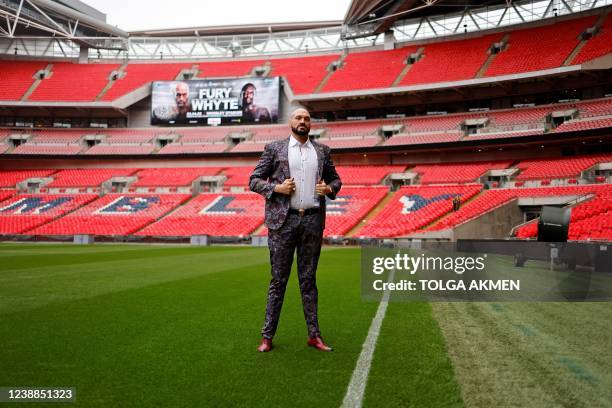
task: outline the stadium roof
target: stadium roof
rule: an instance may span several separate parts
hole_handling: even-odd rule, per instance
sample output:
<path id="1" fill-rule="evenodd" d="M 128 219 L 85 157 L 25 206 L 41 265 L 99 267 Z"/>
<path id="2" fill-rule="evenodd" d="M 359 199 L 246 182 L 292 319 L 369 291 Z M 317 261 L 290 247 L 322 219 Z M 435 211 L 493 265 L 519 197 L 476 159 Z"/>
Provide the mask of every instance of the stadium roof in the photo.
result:
<path id="1" fill-rule="evenodd" d="M 197 36 L 234 35 L 267 33 L 317 29 L 340 26 L 343 22 L 339 20 L 335 21 L 297 22 L 272 23 L 268 24 L 249 24 L 231 25 L 198 27 L 176 28 L 166 29 L 151 29 L 134 31 L 130 31 L 130 36 L 149 37 L 184 37 L 196 35 Z"/>
<path id="2" fill-rule="evenodd" d="M 489 0 L 485 1 L 463 0 L 353 0 L 349 7 L 345 16 L 344 24 L 348 26 L 367 25 L 371 26 L 369 30 L 370 35 L 383 33 L 392 27 L 396 21 L 411 18 L 417 18 L 463 11 L 472 8 L 480 8 L 495 5 L 501 5 L 510 6 L 513 0 Z"/>
<path id="3" fill-rule="evenodd" d="M 0 20 L 7 20 L 6 25 L 0 24 L 0 53 L 44 57 L 81 58 L 86 52 L 91 59 L 203 59 L 298 54 L 312 52 L 344 51 L 351 48 L 385 46 L 388 41 L 403 43 L 470 33 L 556 18 L 612 5 L 612 0 L 578 0 L 571 2 L 555 0 L 371 0 L 352 0 L 343 21 L 286 22 L 276 23 L 240 24 L 160 29 L 149 29 L 127 32 L 106 23 L 106 15 L 78 0 L 0 0 Z"/>
<path id="4" fill-rule="evenodd" d="M 0 4 L 0 20 L 6 21 L 6 27 L 0 27 L 0 39 L 5 38 L 10 41 L 7 49 L 12 48 L 14 39 L 19 38 L 47 38 L 58 41 L 62 39 L 70 40 L 82 46 L 95 48 L 126 49 L 125 41 L 128 35 L 125 31 L 121 30 L 106 23 L 106 15 L 78 0 L 2 0 Z"/>
<path id="5" fill-rule="evenodd" d="M 106 23 L 106 15 L 78 0 L 5 0 L 0 3 L 0 18 L 6 19 L 8 31 L 3 29 L 1 35 L 11 37 L 17 35 L 44 35 L 58 37 L 100 37 L 104 36 L 126 38 L 126 32 Z"/>

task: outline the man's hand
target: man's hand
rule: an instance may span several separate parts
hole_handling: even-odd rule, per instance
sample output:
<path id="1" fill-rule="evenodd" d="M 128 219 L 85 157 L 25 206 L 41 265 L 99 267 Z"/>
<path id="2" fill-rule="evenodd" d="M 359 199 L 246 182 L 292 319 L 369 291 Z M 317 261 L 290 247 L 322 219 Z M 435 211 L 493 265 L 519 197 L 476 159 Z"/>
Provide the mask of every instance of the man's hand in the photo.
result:
<path id="1" fill-rule="evenodd" d="M 330 193 L 331 193 L 331 189 L 322 179 L 316 184 L 315 189 L 316 193 L 320 196 L 324 196 Z"/>
<path id="2" fill-rule="evenodd" d="M 295 179 L 291 178 L 290 179 L 286 179 L 282 184 L 276 184 L 274 188 L 274 192 L 281 194 L 287 195 L 291 195 L 295 190 L 296 189 L 294 180 Z"/>

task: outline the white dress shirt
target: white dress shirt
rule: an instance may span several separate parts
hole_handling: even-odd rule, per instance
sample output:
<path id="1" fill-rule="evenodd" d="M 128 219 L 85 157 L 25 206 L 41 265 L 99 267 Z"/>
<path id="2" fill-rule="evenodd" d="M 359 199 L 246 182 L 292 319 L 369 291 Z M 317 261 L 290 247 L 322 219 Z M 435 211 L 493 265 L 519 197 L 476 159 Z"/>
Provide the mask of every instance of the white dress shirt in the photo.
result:
<path id="1" fill-rule="evenodd" d="M 296 191 L 291 195 L 290 206 L 293 209 L 306 209 L 314 207 L 319 207 L 318 197 L 315 190 L 317 181 L 318 167 L 318 158 L 314 147 L 309 139 L 303 144 L 302 144 L 291 134 L 288 149 L 288 156 L 290 175 L 294 180 L 296 187 Z"/>

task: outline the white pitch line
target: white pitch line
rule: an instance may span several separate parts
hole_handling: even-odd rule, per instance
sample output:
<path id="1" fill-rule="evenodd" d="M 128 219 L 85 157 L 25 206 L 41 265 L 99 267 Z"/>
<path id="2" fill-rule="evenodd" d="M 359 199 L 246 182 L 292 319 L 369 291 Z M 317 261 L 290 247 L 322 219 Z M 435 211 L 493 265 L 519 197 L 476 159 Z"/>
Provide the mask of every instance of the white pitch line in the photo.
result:
<path id="1" fill-rule="evenodd" d="M 343 408 L 360 408 L 362 405 L 370 369 L 377 341 L 386 312 L 391 291 L 387 290 L 384 293 L 374 318 L 373 319 L 356 365 L 341 406 Z M 392 283 L 395 270 L 391 270 L 388 281 Z"/>

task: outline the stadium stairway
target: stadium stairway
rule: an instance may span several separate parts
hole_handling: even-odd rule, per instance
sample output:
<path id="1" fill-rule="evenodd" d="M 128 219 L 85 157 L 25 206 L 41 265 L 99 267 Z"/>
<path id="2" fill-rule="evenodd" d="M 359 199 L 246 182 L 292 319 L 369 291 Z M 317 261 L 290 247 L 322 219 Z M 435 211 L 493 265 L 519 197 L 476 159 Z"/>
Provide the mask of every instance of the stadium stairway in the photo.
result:
<path id="1" fill-rule="evenodd" d="M 264 73 L 260 76 L 265 77 L 269 77 L 272 69 L 272 64 L 270 60 L 266 60 L 262 66 L 260 67 L 253 67 L 251 71 L 250 76 L 254 77 L 259 76 L 256 71 L 260 68 L 264 68 Z"/>
<path id="2" fill-rule="evenodd" d="M 372 219 L 386 206 L 393 197 L 395 193 L 394 191 L 388 191 L 386 195 L 365 217 L 362 222 L 358 222 L 355 226 L 348 231 L 345 236 L 349 238 L 357 236 L 358 232 Z"/>
<path id="3" fill-rule="evenodd" d="M 315 94 L 320 92 L 325 86 L 331 77 L 337 70 L 341 69 L 343 63 L 348 54 L 347 53 L 343 53 L 339 59 L 333 62 L 334 65 L 335 63 L 336 68 L 335 70 L 331 69 L 331 63 L 328 67 L 328 71 L 324 78 L 321 81 L 314 90 L 313 93 Z"/>
<path id="4" fill-rule="evenodd" d="M 257 236 L 262 235 L 263 231 L 267 228 L 265 224 L 266 223 L 263 223 L 253 231 L 250 235 L 253 236 Z"/>
<path id="5" fill-rule="evenodd" d="M 394 81 L 393 82 L 391 86 L 394 87 L 399 86 L 402 81 L 406 75 L 407 75 L 414 65 L 414 63 L 409 64 L 407 63 L 406 62 L 405 66 Z M 418 60 L 422 55 L 425 48 L 426 47 L 421 47 L 413 54 L 416 54 L 416 58 L 418 62 Z"/>
<path id="6" fill-rule="evenodd" d="M 111 88 L 116 81 L 117 80 L 112 78 L 113 75 L 111 75 L 108 80 L 107 84 L 96 97 L 94 101 L 101 101 L 103 97 Z M 128 62 L 127 61 L 119 67 L 116 71 L 117 77 L 120 78 L 125 74 L 125 70 L 128 66 Z"/>
<path id="7" fill-rule="evenodd" d="M 483 64 L 476 73 L 475 78 L 482 78 L 485 74 L 490 65 L 491 65 L 496 57 L 497 57 L 498 53 L 494 53 L 489 51 L 489 55 Z M 506 45 L 510 37 L 510 33 L 506 33 L 499 42 L 502 44 L 502 50 Z"/>
<path id="8" fill-rule="evenodd" d="M 581 40 L 568 56 L 562 65 L 563 66 L 570 66 L 576 57 L 592 37 L 590 38 L 582 38 Z M 597 20 L 593 26 L 594 33 L 599 33 L 607 17 L 608 13 L 602 13 Z"/>
<path id="9" fill-rule="evenodd" d="M 30 95 L 35 91 L 42 81 L 44 79 L 36 78 L 35 80 L 28 89 L 22 96 L 19 101 L 27 101 Z M 52 72 L 53 64 L 50 63 L 45 67 L 44 71 L 51 73 Z"/>

